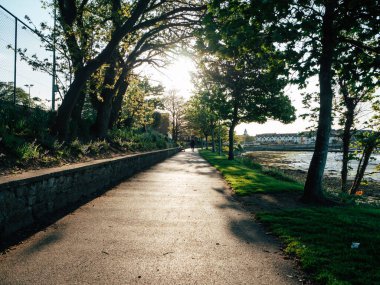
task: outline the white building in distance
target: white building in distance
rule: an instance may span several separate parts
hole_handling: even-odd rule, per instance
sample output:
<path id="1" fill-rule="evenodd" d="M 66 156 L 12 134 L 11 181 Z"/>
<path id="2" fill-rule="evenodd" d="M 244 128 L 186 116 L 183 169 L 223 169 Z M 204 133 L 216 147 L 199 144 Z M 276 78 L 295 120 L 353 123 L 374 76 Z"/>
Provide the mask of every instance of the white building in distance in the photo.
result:
<path id="1" fill-rule="evenodd" d="M 316 137 L 314 133 L 282 133 L 276 134 L 278 133 L 268 133 L 264 134 L 260 134 L 255 136 L 255 143 L 260 145 L 279 144 L 315 144 Z M 332 130 L 330 138 L 328 143 L 333 144 L 340 143 L 341 140 L 338 135 L 338 131 Z"/>

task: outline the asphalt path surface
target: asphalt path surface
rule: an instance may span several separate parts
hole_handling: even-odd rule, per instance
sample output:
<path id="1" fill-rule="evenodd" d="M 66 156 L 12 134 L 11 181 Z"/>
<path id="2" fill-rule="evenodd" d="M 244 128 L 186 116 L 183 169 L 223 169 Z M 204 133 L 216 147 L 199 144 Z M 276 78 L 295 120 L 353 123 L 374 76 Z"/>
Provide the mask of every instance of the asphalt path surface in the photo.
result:
<path id="1" fill-rule="evenodd" d="M 278 243 L 264 231 L 229 193 L 228 186 L 216 171 L 195 152 L 182 152 L 151 168 L 138 174 L 66 216 L 44 230 L 35 234 L 0 257 L 0 284 L 272 284 L 299 284 L 293 262 L 284 258 Z"/>

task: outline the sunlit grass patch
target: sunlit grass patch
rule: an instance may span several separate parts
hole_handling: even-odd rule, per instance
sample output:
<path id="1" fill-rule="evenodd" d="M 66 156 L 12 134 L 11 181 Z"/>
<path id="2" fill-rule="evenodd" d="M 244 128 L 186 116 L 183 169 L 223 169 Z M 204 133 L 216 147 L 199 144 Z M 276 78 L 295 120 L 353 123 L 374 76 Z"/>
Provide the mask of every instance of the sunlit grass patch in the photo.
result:
<path id="1" fill-rule="evenodd" d="M 207 161 L 221 172 L 225 179 L 232 187 L 237 195 L 247 195 L 255 193 L 269 193 L 278 192 L 299 191 L 303 189 L 302 185 L 296 182 L 280 177 L 273 177 L 268 175 L 259 167 L 256 164 L 248 165 L 240 161 L 235 160 L 231 161 L 224 155 L 220 156 L 212 152 L 203 150 L 199 152 Z"/>
<path id="2" fill-rule="evenodd" d="M 286 252 L 295 255 L 300 258 L 300 262 L 303 269 L 310 273 L 314 279 L 323 284 L 380 284 L 380 228 L 379 224 L 380 218 L 380 209 L 352 207 L 337 207 L 333 208 L 305 208 L 274 213 L 257 213 L 258 218 L 269 225 L 274 234 L 278 235 L 286 244 Z M 360 243 L 359 248 L 351 248 L 352 241 Z"/>
<path id="3" fill-rule="evenodd" d="M 256 213 L 256 217 L 267 225 L 275 235 L 279 236 L 285 245 L 285 252 L 298 258 L 303 269 L 310 274 L 311 278 L 319 284 L 339 285 L 354 284 L 380 284 L 380 225 L 380 209 L 367 207 L 342 207 L 329 208 L 318 207 L 301 208 L 277 212 L 265 213 Z M 247 195 L 255 193 L 276 193 L 302 190 L 302 185 L 293 181 L 281 173 L 264 170 L 258 165 L 247 166 L 246 162 L 228 161 L 226 156 L 219 156 L 207 151 L 201 151 L 201 155 L 219 170 L 238 195 Z M 351 248 L 352 243 L 360 243 L 359 248 Z"/>

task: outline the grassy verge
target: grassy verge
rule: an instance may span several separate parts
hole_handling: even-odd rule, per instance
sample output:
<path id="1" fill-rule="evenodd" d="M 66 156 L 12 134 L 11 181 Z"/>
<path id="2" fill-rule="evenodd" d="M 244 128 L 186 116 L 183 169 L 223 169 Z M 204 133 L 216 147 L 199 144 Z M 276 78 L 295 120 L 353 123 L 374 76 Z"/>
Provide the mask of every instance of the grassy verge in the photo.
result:
<path id="1" fill-rule="evenodd" d="M 310 274 L 311 278 L 321 284 L 337 285 L 350 284 L 380 284 L 380 228 L 379 224 L 380 218 L 380 209 L 356 206 L 326 208 L 308 207 L 270 213 L 256 213 L 256 217 L 268 226 L 275 235 L 279 236 L 284 243 L 286 252 L 297 257 L 303 269 Z M 301 190 L 302 186 L 278 172 L 266 171 L 258 164 L 247 159 L 232 161 L 228 161 L 225 156 L 219 156 L 207 151 L 200 151 L 201 155 L 222 173 L 238 195 L 247 195 L 257 193 L 268 193 Z M 350 248 L 353 242 L 361 243 L 359 248 Z"/>
<path id="2" fill-rule="evenodd" d="M 310 273 L 313 278 L 323 284 L 380 284 L 380 229 L 379 225 L 380 217 L 380 210 L 372 208 L 346 207 L 337 207 L 333 208 L 306 208 L 275 213 L 260 213 L 256 216 L 269 226 L 274 234 L 278 235 L 286 244 L 286 253 L 297 255 L 304 270 Z M 359 242 L 360 246 L 356 249 L 351 248 L 352 242 Z"/>
<path id="3" fill-rule="evenodd" d="M 229 161 L 226 156 L 219 156 L 216 154 L 209 151 L 202 150 L 200 153 L 202 157 L 206 159 L 209 163 L 215 167 L 221 172 L 225 179 L 232 187 L 237 195 L 247 195 L 255 193 L 271 193 L 278 192 L 299 191 L 303 189 L 302 185 L 276 173 L 274 178 L 269 173 L 265 174 L 259 165 L 245 161 L 233 160 L 235 161 Z"/>

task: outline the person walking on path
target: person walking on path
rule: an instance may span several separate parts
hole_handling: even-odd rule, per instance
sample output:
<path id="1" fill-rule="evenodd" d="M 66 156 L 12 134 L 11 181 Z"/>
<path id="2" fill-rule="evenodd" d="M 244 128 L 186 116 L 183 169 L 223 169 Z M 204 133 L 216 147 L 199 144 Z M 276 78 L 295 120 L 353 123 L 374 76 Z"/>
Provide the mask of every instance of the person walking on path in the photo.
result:
<path id="1" fill-rule="evenodd" d="M 193 153 L 194 151 L 195 143 L 194 139 L 191 139 L 190 144 L 192 151 Z"/>

